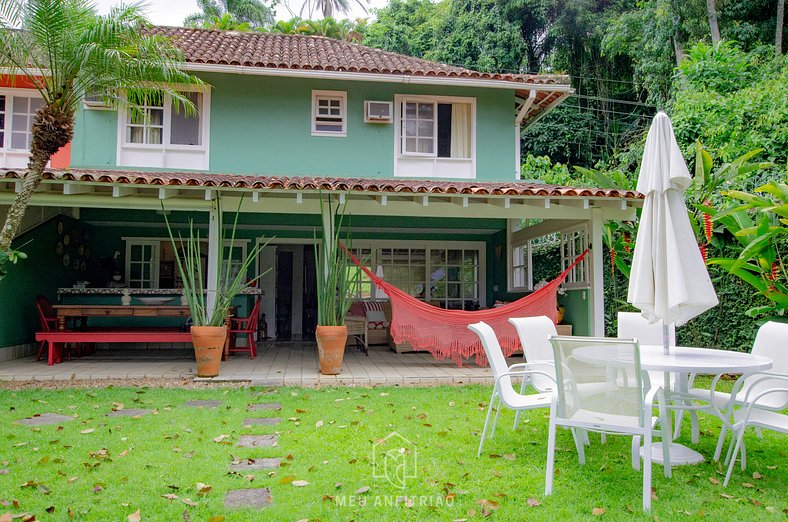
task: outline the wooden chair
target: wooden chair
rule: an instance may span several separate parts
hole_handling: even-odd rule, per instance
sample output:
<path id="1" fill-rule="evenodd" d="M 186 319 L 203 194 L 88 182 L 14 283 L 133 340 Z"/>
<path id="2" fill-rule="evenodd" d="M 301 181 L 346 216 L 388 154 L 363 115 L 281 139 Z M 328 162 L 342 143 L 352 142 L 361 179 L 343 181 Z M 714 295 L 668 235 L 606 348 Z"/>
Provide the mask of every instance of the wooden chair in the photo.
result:
<path id="1" fill-rule="evenodd" d="M 43 295 L 36 296 L 36 304 L 39 315 L 39 323 L 41 331 L 53 331 L 57 330 L 57 318 L 54 310 L 49 300 Z M 45 340 L 39 342 L 39 348 L 36 357 L 36 361 L 40 361 L 44 353 L 45 348 L 52 350 L 54 349 L 53 344 Z M 79 344 L 74 345 L 68 344 L 64 344 L 63 348 L 70 362 L 71 358 L 71 352 L 75 351 L 78 357 L 81 356 Z"/>
<path id="2" fill-rule="evenodd" d="M 258 330 L 259 310 L 262 298 L 258 297 L 248 317 L 231 318 L 231 326 L 229 331 L 230 339 L 229 353 L 240 352 L 249 352 L 250 360 L 256 356 L 256 345 L 254 337 Z M 236 341 L 238 334 L 246 334 L 247 338 L 247 346 L 243 347 L 236 346 Z"/>

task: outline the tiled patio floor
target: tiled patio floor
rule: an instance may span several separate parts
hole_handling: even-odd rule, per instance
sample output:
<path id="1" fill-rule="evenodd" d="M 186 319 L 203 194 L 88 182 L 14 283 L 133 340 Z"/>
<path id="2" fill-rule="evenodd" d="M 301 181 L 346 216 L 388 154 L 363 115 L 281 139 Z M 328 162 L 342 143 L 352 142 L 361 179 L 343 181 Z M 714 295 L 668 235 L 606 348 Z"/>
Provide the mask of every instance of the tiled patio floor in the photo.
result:
<path id="1" fill-rule="evenodd" d="M 408 385 L 455 384 L 493 382 L 490 368 L 481 368 L 472 363 L 459 367 L 449 360 L 437 361 L 428 353 L 395 354 L 385 346 L 371 346 L 368 357 L 353 347 L 346 349 L 342 373 L 336 376 L 319 375 L 315 344 L 307 342 L 265 342 L 258 344 L 258 356 L 253 360 L 238 353 L 222 363 L 220 376 L 209 380 L 220 381 L 248 381 L 254 385 Z M 50 366 L 44 361 L 36 362 L 32 357 L 0 363 L 0 380 L 10 381 L 151 378 L 196 378 L 193 354 L 187 350 L 140 350 L 136 352 L 111 349 L 107 351 L 99 350 L 96 354 Z"/>

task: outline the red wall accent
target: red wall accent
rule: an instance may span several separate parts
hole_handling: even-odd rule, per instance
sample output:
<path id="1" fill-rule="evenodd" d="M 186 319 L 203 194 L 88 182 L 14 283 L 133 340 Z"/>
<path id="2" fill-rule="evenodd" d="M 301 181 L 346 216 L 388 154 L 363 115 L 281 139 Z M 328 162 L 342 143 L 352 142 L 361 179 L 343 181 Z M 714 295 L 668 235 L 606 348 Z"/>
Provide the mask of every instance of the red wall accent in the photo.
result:
<path id="1" fill-rule="evenodd" d="M 71 142 L 70 142 L 64 146 L 57 152 L 52 156 L 50 162 L 51 168 L 58 169 L 63 169 L 68 168 L 70 164 Z"/>
<path id="2" fill-rule="evenodd" d="M 9 88 L 16 88 L 35 89 L 35 85 L 25 76 L 15 76 L 6 74 L 2 74 L 0 77 L 0 87 Z"/>

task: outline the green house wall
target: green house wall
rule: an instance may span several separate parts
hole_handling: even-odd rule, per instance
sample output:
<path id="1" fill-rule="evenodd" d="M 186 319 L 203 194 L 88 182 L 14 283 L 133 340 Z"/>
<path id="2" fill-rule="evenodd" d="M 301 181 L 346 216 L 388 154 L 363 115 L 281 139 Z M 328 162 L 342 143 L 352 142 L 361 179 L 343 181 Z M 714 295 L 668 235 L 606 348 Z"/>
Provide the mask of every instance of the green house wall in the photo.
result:
<path id="1" fill-rule="evenodd" d="M 386 178 L 394 176 L 394 124 L 364 123 L 364 100 L 393 101 L 396 94 L 416 94 L 472 97 L 476 99 L 476 179 L 489 181 L 508 180 L 513 178 L 515 150 L 514 129 L 514 90 L 407 85 L 403 84 L 215 74 L 203 74 L 202 78 L 212 86 L 210 109 L 210 172 L 269 175 Z M 73 168 L 116 168 L 117 142 L 117 115 L 115 111 L 83 109 L 78 111 L 71 160 Z M 347 137 L 311 136 L 311 96 L 312 90 L 347 91 Z"/>

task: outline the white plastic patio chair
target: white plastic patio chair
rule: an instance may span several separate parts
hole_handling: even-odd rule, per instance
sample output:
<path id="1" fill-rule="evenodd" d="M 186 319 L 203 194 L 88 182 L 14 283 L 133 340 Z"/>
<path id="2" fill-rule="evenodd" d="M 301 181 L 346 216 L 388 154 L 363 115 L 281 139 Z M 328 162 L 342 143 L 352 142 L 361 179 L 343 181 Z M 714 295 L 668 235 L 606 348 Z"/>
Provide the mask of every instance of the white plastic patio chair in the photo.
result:
<path id="1" fill-rule="evenodd" d="M 547 393 L 553 391 L 555 387 L 555 373 L 553 361 L 552 346 L 548 338 L 557 335 L 556 327 L 552 320 L 546 316 L 532 317 L 511 318 L 507 320 L 515 327 L 523 350 L 524 359 L 531 369 L 537 369 L 549 375 L 549 378 L 539 374 L 533 375 L 530 379 L 524 378 L 521 384 L 520 392 L 522 395 L 529 384 L 540 393 Z M 518 426 L 520 411 L 516 411 L 514 429 Z"/>
<path id="2" fill-rule="evenodd" d="M 664 342 L 663 320 L 652 324 L 638 312 L 617 312 L 617 337 L 625 339 L 637 339 L 640 345 L 651 345 L 662 346 Z M 684 410 L 690 413 L 692 432 L 692 442 L 697 444 L 699 440 L 699 427 L 697 415 L 697 410 L 709 409 L 709 406 L 693 404 L 689 401 L 683 400 L 674 394 L 678 402 L 672 403 L 668 400 L 667 409 L 675 409 L 675 427 L 673 437 L 678 438 L 680 434 Z M 651 384 L 664 385 L 664 373 L 656 371 L 646 371 Z M 669 346 L 676 346 L 676 338 L 675 325 L 671 323 L 668 329 L 668 338 Z M 676 386 L 676 374 L 671 373 L 669 381 L 670 389 L 675 392 Z M 694 375 L 689 376 L 690 383 L 693 379 Z"/>
<path id="3" fill-rule="evenodd" d="M 690 395 L 698 399 L 710 402 L 713 411 L 722 421 L 722 428 L 714 456 L 714 461 L 719 461 L 727 430 L 731 428 L 731 417 L 735 406 L 747 406 L 747 402 L 736 397 L 749 397 L 748 401 L 757 400 L 759 408 L 765 409 L 776 410 L 787 401 L 785 397 L 778 394 L 768 394 L 758 399 L 753 398 L 772 388 L 772 384 L 768 379 L 764 379 L 762 372 L 741 376 L 735 383 L 731 393 L 727 393 L 715 390 L 721 376 L 717 376 L 713 379 L 710 389 L 698 388 L 693 388 L 689 390 Z M 766 374 L 788 374 L 788 353 L 785 348 L 785 343 L 788 338 L 788 323 L 780 323 L 771 321 L 762 325 L 758 330 L 751 353 L 771 358 L 773 362 L 772 367 Z M 776 385 L 783 385 L 779 381 Z"/>
<path id="4" fill-rule="evenodd" d="M 745 379 L 749 382 L 749 387 L 743 396 L 734 392 L 732 396 L 732 402 L 742 405 L 732 415 L 732 431 L 733 435 L 725 462 L 729 464 L 723 485 L 727 486 L 734 468 L 737 454 L 741 453 L 741 468 L 743 472 L 746 468 L 746 453 L 743 439 L 747 426 L 753 426 L 757 429 L 767 429 L 788 434 L 788 415 L 780 412 L 788 407 L 788 374 L 778 374 L 770 372 L 759 372 L 748 375 Z"/>
<path id="5" fill-rule="evenodd" d="M 492 328 L 483 322 L 468 325 L 469 329 L 473 331 L 479 336 L 495 380 L 486 418 L 477 455 L 481 456 L 492 410 L 497 401 L 498 405 L 490 436 L 493 437 L 502 405 L 514 411 L 518 411 L 550 407 L 551 397 L 549 393 L 524 394 L 516 392 L 513 386 L 512 377 L 532 378 L 538 375 L 547 379 L 552 379 L 551 375 L 536 369 L 532 369 L 528 363 L 519 363 L 508 367 L 498 340 Z"/>
<path id="6" fill-rule="evenodd" d="M 665 476 L 671 477 L 669 449 L 670 439 L 663 390 L 657 385 L 646 391 L 641 373 L 639 347 L 635 340 L 559 336 L 550 338 L 553 348 L 558 392 L 553 395 L 549 432 L 545 494 L 550 495 L 552 491 L 554 468 L 556 426 L 611 434 L 632 435 L 632 462 L 639 465 L 641 437 L 644 441 L 643 460 L 643 510 L 650 511 L 651 505 L 652 460 L 651 451 L 652 437 L 656 424 L 660 422 Z M 585 463 L 584 445 L 575 443 L 581 465 Z M 590 393 L 588 384 L 595 384 L 600 393 Z M 655 401 L 659 409 L 659 416 L 653 416 Z M 578 392 L 579 385 L 585 385 L 586 391 Z"/>

